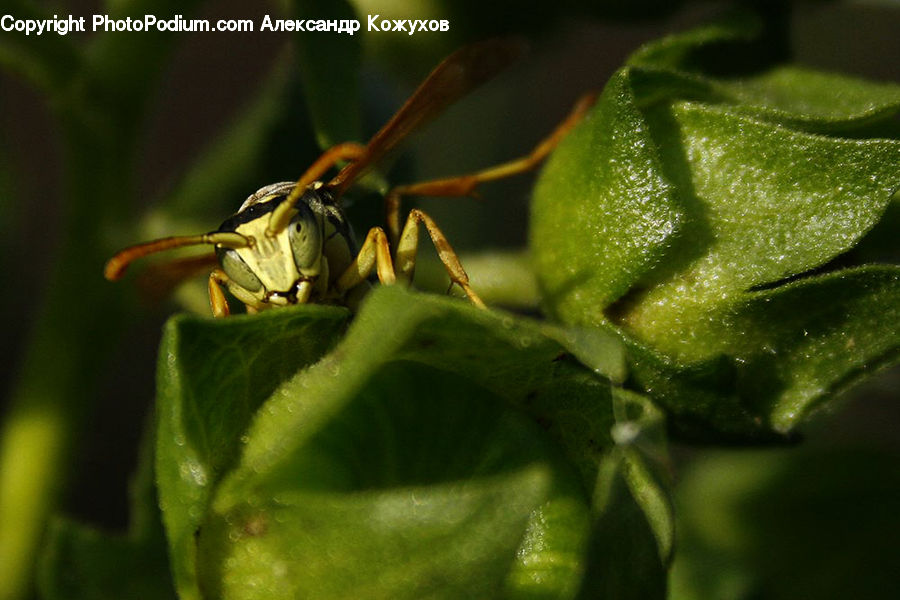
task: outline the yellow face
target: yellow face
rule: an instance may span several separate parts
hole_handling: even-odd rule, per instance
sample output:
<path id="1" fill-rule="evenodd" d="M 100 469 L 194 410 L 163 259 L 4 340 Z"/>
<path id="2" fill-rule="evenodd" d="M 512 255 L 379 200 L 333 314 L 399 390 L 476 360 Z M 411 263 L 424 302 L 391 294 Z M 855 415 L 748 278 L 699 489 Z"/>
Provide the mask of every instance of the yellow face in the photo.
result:
<path id="1" fill-rule="evenodd" d="M 326 228 L 326 215 L 310 207 L 307 194 L 315 194 L 322 184 L 313 184 L 295 204 L 289 225 L 273 235 L 269 226 L 270 220 L 276 207 L 285 201 L 294 184 L 287 182 L 264 187 L 249 198 L 237 213 L 223 224 L 219 231 L 233 231 L 251 241 L 249 246 L 242 248 L 217 248 L 217 254 L 223 269 L 229 278 L 229 290 L 243 302 L 260 309 L 272 305 L 284 305 L 307 301 L 322 272 L 323 262 L 323 233 Z"/>

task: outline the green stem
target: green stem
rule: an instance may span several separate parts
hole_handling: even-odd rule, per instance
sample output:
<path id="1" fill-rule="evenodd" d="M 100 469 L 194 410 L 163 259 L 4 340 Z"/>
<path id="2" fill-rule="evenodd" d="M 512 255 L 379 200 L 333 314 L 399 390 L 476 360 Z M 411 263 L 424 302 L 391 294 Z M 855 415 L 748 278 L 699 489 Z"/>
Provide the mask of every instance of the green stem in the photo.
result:
<path id="1" fill-rule="evenodd" d="M 123 304 L 101 280 L 101 269 L 108 251 L 99 240 L 100 207 L 109 208 L 128 188 L 129 158 L 125 145 L 102 135 L 94 135 L 70 119 L 63 122 L 66 132 L 68 213 L 64 219 L 66 233 L 26 350 L 19 379 L 12 392 L 9 411 L 0 435 L 0 600 L 11 600 L 26 597 L 33 587 L 32 579 L 41 537 L 69 473 L 68 468 L 86 418 L 94 406 L 104 361 L 115 345 Z"/>
<path id="2" fill-rule="evenodd" d="M 135 142 L 152 85 L 177 37 L 164 32 L 135 36 L 99 35 L 86 46 L 76 46 L 56 39 L 7 37 L 0 40 L 0 66 L 9 65 L 38 84 L 59 116 L 64 139 L 66 170 L 64 236 L 24 357 L 20 377 L 12 390 L 8 415 L 0 431 L 0 600 L 14 600 L 31 594 L 36 558 L 48 517 L 55 508 L 83 427 L 90 417 L 108 356 L 117 342 L 126 305 L 123 297 L 102 280 L 102 266 L 111 249 L 104 244 L 102 228 L 111 224 L 129 204 Z M 198 0 L 133 0 L 116 6 L 115 15 L 191 13 Z M 27 0 L 15 0 L 24 13 L 35 10 Z"/>
<path id="3" fill-rule="evenodd" d="M 15 408 L 4 425 L 0 446 L 0 583 L 0 600 L 10 600 L 25 597 L 31 586 L 30 576 L 38 544 L 51 504 L 51 495 L 46 492 L 59 479 L 60 457 L 68 444 L 64 440 L 66 433 L 66 423 L 59 412 L 31 405 L 18 397 L 14 399 Z"/>
<path id="4" fill-rule="evenodd" d="M 71 300 L 65 292 L 76 288 L 66 286 L 51 295 L 39 317 L 24 363 L 24 370 L 11 399 L 11 408 L 0 438 L 0 559 L 0 600 L 24 597 L 32 584 L 30 579 L 41 534 L 63 483 L 83 419 L 93 405 L 97 383 L 96 370 L 92 364 L 110 348 L 111 335 L 101 333 L 105 327 L 97 327 L 98 308 L 86 299 Z M 103 318 L 109 318 L 109 306 L 103 299 L 91 297 L 101 303 Z M 72 261 L 62 261 L 61 266 L 81 271 Z"/>

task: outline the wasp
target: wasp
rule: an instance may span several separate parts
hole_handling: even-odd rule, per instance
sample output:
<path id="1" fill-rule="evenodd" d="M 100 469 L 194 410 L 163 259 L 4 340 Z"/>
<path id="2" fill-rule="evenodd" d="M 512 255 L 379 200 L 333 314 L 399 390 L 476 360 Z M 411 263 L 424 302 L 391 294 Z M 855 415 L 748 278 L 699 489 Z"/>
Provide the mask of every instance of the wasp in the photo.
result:
<path id="1" fill-rule="evenodd" d="M 212 245 L 215 254 L 201 259 L 219 263 L 209 275 L 208 290 L 212 314 L 220 318 L 230 313 L 224 287 L 252 313 L 274 307 L 312 302 L 351 304 L 367 289 L 373 269 L 382 284 L 409 283 L 414 273 L 420 226 L 425 228 L 452 282 L 460 287 L 475 306 L 486 306 L 470 285 L 469 278 L 452 247 L 433 219 L 417 208 L 410 211 L 401 230 L 400 223 L 401 198 L 409 196 L 475 196 L 478 185 L 531 170 L 542 161 L 591 106 L 595 95 L 589 93 L 579 100 L 567 118 L 527 156 L 471 174 L 394 187 L 385 195 L 385 228 L 372 226 L 358 250 L 341 203 L 342 196 L 357 180 L 409 136 L 467 93 L 497 75 L 521 54 L 521 43 L 508 40 L 488 40 L 463 47 L 439 63 L 394 116 L 364 145 L 353 142 L 341 143 L 325 151 L 296 182 L 282 182 L 265 186 L 251 195 L 217 230 L 199 235 L 168 237 L 131 246 L 118 252 L 106 264 L 104 274 L 109 281 L 121 278 L 130 263 L 145 256 L 181 246 Z M 330 170 L 344 164 L 328 182 L 321 180 Z"/>

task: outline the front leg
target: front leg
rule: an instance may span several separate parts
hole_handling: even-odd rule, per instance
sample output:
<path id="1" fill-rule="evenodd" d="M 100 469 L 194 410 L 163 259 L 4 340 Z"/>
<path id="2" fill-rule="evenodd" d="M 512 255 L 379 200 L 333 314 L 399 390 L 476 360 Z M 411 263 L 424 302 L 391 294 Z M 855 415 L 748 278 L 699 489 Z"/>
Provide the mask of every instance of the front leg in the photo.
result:
<path id="1" fill-rule="evenodd" d="M 452 282 L 460 286 L 474 305 L 480 308 L 486 308 L 485 304 L 470 286 L 468 276 L 461 264 L 458 257 L 448 241 L 431 217 L 420 210 L 414 208 L 410 213 L 400 236 L 396 251 L 397 278 L 408 283 L 412 279 L 418 247 L 418 239 L 419 223 L 424 225 Z"/>
<path id="2" fill-rule="evenodd" d="M 210 273 L 208 281 L 208 291 L 211 311 L 214 317 L 219 318 L 227 317 L 230 313 L 229 305 L 223 291 L 222 286 L 227 285 L 229 279 L 226 273 L 220 269 L 215 269 Z"/>
<path id="3" fill-rule="evenodd" d="M 221 269 L 215 269 L 210 273 L 208 281 L 208 291 L 211 311 L 214 317 L 219 318 L 230 316 L 230 309 L 225 295 L 223 289 L 225 287 L 239 300 L 245 305 L 248 313 L 255 312 L 264 308 L 252 295 L 233 283 L 226 273 Z"/>
<path id="4" fill-rule="evenodd" d="M 349 267 L 338 279 L 335 285 L 339 293 L 344 293 L 365 281 L 371 273 L 375 269 L 381 282 L 385 284 L 393 284 L 396 280 L 393 264 L 391 258 L 390 248 L 386 234 L 381 227 L 373 227 L 369 232 L 357 256 Z"/>

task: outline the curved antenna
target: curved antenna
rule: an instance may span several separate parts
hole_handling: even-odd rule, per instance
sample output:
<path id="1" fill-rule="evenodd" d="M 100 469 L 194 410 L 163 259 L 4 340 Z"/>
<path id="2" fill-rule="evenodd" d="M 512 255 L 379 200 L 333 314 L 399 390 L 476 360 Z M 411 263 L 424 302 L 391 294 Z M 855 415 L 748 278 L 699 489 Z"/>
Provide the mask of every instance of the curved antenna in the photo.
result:
<path id="1" fill-rule="evenodd" d="M 339 196 L 356 180 L 413 132 L 435 118 L 449 106 L 477 87 L 493 78 L 523 54 L 526 45 L 522 40 L 505 38 L 488 40 L 464 46 L 443 60 L 428 76 L 398 111 L 371 139 L 366 146 L 362 157 L 344 167 L 327 185 Z"/>
<path id="2" fill-rule="evenodd" d="M 169 237 L 139 244 L 125 248 L 114 255 L 106 264 L 104 270 L 104 276 L 107 280 L 114 281 L 121 278 L 130 264 L 135 260 L 148 255 L 174 248 L 188 246 L 210 244 L 234 249 L 247 247 L 252 244 L 251 239 L 235 232 L 213 232 L 200 235 Z"/>
<path id="3" fill-rule="evenodd" d="M 366 152 L 366 146 L 353 142 L 344 142 L 328 149 L 309 167 L 296 183 L 289 194 L 271 214 L 265 233 L 270 236 L 277 235 L 287 227 L 293 215 L 294 206 L 308 186 L 316 182 L 333 166 L 338 162 L 346 160 L 357 161 L 364 157 Z"/>

